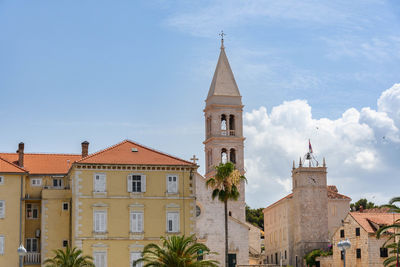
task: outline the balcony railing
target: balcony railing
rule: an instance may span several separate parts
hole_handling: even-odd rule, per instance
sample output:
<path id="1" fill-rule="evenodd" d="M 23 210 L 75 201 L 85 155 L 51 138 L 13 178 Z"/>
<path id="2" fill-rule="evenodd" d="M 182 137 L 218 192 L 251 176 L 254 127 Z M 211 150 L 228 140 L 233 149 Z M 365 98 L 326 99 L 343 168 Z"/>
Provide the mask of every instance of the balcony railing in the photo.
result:
<path id="1" fill-rule="evenodd" d="M 33 264 L 40 264 L 41 262 L 41 254 L 37 252 L 28 252 L 26 256 L 24 258 L 24 264 L 26 265 Z"/>

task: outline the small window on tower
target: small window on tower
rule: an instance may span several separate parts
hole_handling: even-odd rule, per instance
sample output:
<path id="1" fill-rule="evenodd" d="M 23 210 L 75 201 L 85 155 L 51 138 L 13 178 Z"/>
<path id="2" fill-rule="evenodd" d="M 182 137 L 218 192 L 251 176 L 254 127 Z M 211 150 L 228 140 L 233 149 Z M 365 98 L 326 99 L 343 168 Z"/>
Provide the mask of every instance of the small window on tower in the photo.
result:
<path id="1" fill-rule="evenodd" d="M 340 232 L 340 237 L 343 238 L 345 237 L 345 234 L 344 229 L 341 229 Z"/>
<path id="2" fill-rule="evenodd" d="M 233 149 L 230 149 L 230 161 L 235 164 L 236 164 L 236 156 L 235 149 L 231 148 Z"/>
<path id="3" fill-rule="evenodd" d="M 221 131 L 221 135 L 227 135 L 227 119 L 225 114 L 222 114 L 221 117 L 221 128 L 220 126 Z"/>
<path id="4" fill-rule="evenodd" d="M 227 151 L 224 147 L 221 151 L 221 161 L 223 164 L 227 163 L 228 158 L 227 157 Z"/>
<path id="5" fill-rule="evenodd" d="M 63 247 L 68 247 L 68 240 L 63 240 Z"/>
<path id="6" fill-rule="evenodd" d="M 356 236 L 360 236 L 360 229 L 358 226 L 355 230 Z"/>

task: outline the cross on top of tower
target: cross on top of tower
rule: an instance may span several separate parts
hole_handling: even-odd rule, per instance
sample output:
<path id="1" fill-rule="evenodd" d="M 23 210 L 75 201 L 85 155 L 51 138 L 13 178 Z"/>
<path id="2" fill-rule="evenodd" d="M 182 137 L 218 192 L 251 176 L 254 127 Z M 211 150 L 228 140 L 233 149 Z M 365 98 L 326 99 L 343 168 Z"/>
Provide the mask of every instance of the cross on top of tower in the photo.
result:
<path id="1" fill-rule="evenodd" d="M 194 154 L 193 157 L 189 160 L 192 160 L 193 163 L 196 164 L 196 161 L 200 159 L 196 158 L 196 157 Z"/>
<path id="2" fill-rule="evenodd" d="M 222 32 L 218 35 L 221 36 L 221 47 L 223 50 L 224 46 L 224 36 L 226 35 L 223 31 L 223 30 L 220 31 Z"/>

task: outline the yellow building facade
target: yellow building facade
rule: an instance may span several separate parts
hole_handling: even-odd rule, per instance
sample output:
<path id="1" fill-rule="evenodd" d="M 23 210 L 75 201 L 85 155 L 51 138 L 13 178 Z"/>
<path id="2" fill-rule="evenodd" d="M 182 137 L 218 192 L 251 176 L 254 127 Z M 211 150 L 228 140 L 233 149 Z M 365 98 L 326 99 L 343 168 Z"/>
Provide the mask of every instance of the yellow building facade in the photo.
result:
<path id="1" fill-rule="evenodd" d="M 97 267 L 118 266 L 131 266 L 132 261 L 138 258 L 145 245 L 149 243 L 158 243 L 161 236 L 176 235 L 190 235 L 195 233 L 195 188 L 193 176 L 197 169 L 196 164 L 165 154 L 127 140 L 94 154 L 88 154 L 88 142 L 82 143 L 82 155 L 60 154 L 23 154 L 23 145 L 19 149 L 19 153 L 0 153 L 0 159 L 21 173 L 5 173 L 6 168 L 0 165 L 0 177 L 3 177 L 4 184 L 0 184 L 0 212 L 3 200 L 5 204 L 7 217 L 0 219 L 0 253 L 0 266 L 14 265 L 18 263 L 17 247 L 22 243 L 28 252 L 24 259 L 24 266 L 40 266 L 45 259 L 53 256 L 53 250 L 69 246 L 81 248 L 84 254 L 92 256 Z M 22 207 L 22 220 L 19 219 L 19 208 Z M 22 179 L 22 198 L 15 192 L 20 192 Z M 19 239 L 19 225 L 21 225 L 21 242 Z"/>

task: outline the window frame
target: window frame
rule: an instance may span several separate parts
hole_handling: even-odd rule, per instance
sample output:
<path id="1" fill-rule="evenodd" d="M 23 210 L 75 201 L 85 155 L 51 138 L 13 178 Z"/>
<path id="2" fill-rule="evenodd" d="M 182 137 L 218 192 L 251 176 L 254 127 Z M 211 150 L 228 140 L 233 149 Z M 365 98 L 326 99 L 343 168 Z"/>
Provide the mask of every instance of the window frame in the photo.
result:
<path id="1" fill-rule="evenodd" d="M 107 219 L 108 214 L 107 210 L 94 210 L 93 213 L 93 232 L 96 233 L 106 233 L 107 231 Z M 99 227 L 95 227 L 97 226 L 96 221 L 96 215 L 98 214 L 104 214 L 104 217 L 103 228 L 100 226 L 102 226 L 101 221 L 101 217 L 99 217 Z M 99 228 L 99 230 L 96 230 L 96 228 Z"/>
<path id="2" fill-rule="evenodd" d="M 178 211 L 168 211 L 166 215 L 166 227 L 167 233 L 179 233 L 180 231 L 180 212 Z M 174 224 L 174 218 L 176 218 L 176 217 L 171 217 L 169 216 L 177 215 L 177 220 L 176 220 Z M 171 231 L 170 228 L 170 220 L 171 222 Z"/>
<path id="3" fill-rule="evenodd" d="M 131 211 L 130 214 L 130 229 L 131 233 L 143 233 L 144 231 L 144 212 L 142 211 Z M 133 216 L 134 215 L 136 215 L 136 219 L 134 221 Z M 140 220 L 138 220 L 138 215 L 140 216 Z"/>
<path id="4" fill-rule="evenodd" d="M 3 185 L 4 183 L 4 181 L 5 177 L 0 175 L 0 185 Z"/>
<path id="5" fill-rule="evenodd" d="M 64 183 L 63 178 L 59 177 L 52 177 L 52 188 L 54 188 L 59 189 L 64 187 Z M 54 182 L 55 181 L 57 181 L 57 185 L 55 187 Z"/>
<path id="6" fill-rule="evenodd" d="M 382 247 L 380 247 L 380 257 L 383 258 L 387 258 L 388 256 L 388 248 Z"/>
<path id="7" fill-rule="evenodd" d="M 344 229 L 341 229 L 340 232 L 340 238 L 344 238 L 345 237 L 345 233 Z"/>
<path id="8" fill-rule="evenodd" d="M 0 200 L 1 205 L 0 212 L 0 219 L 1 219 L 5 218 L 6 214 L 6 205 L 5 200 Z"/>
<path id="9" fill-rule="evenodd" d="M 62 205 L 62 210 L 65 211 L 69 211 L 69 202 L 63 202 Z M 67 205 L 67 209 L 66 210 L 64 205 Z"/>
<path id="10" fill-rule="evenodd" d="M 63 240 L 62 243 L 62 247 L 68 247 L 68 245 L 69 241 L 67 240 Z M 66 242 L 66 246 L 65 244 Z"/>
<path id="11" fill-rule="evenodd" d="M 31 177 L 30 180 L 30 185 L 33 187 L 40 187 L 42 186 L 42 182 L 43 182 L 41 177 Z M 38 182 L 40 183 L 37 183 Z"/>
<path id="12" fill-rule="evenodd" d="M 130 254 L 130 266 L 133 266 L 133 261 L 141 258 L 142 256 L 142 252 L 136 251 L 131 251 Z M 140 263 L 135 266 L 137 267 L 143 267 L 143 262 L 140 262 Z M 136 255 L 139 254 L 139 257 L 134 257 L 134 255 Z"/>
<path id="13" fill-rule="evenodd" d="M 40 212 L 39 205 L 35 203 L 26 203 L 25 207 L 26 217 L 28 219 L 39 219 L 40 217 Z M 31 207 L 31 211 L 32 215 L 30 216 L 29 217 L 28 206 L 29 204 Z M 37 217 L 34 217 L 34 210 L 36 210 Z"/>
<path id="14" fill-rule="evenodd" d="M 145 174 L 137 173 L 129 173 L 127 177 L 127 191 L 130 193 L 138 194 L 147 192 L 146 191 L 146 176 Z M 140 191 L 137 191 L 138 187 L 139 188 L 136 184 L 135 191 L 134 190 L 133 181 L 134 183 L 133 178 L 135 176 L 140 176 Z"/>
<path id="15" fill-rule="evenodd" d="M 356 250 L 356 257 L 357 259 L 361 259 L 362 255 L 361 250 L 362 249 L 358 248 Z"/>
<path id="16" fill-rule="evenodd" d="M 93 192 L 96 193 L 103 193 L 107 192 L 107 178 L 106 173 L 94 173 L 93 176 Z M 98 175 L 99 177 L 99 182 L 101 178 L 104 178 L 104 182 L 103 187 L 105 188 L 97 188 L 102 186 L 100 185 L 102 184 L 98 185 L 100 184 L 95 182 L 97 181 L 96 178 Z M 102 189 L 104 190 L 101 190 Z"/>
<path id="17" fill-rule="evenodd" d="M 356 227 L 355 229 L 355 233 L 356 237 L 359 237 L 360 235 L 360 227 Z"/>
<path id="18" fill-rule="evenodd" d="M 94 263 L 96 267 L 107 267 L 107 251 L 103 250 L 99 251 L 93 251 L 93 263 Z M 100 265 L 97 259 L 96 255 L 104 255 L 104 261 L 102 264 L 100 259 Z"/>
<path id="19" fill-rule="evenodd" d="M 38 238 L 25 238 L 25 243 L 26 247 L 25 247 L 27 252 L 38 253 L 39 251 L 39 243 Z M 32 241 L 36 241 L 36 250 L 33 250 L 33 246 L 34 242 Z M 28 240 L 29 242 L 30 240 L 29 244 L 30 243 L 28 246 Z"/>
<path id="20" fill-rule="evenodd" d="M 179 175 L 177 174 L 167 174 L 166 179 L 166 183 L 167 193 L 172 194 L 178 194 L 179 190 Z M 176 181 L 173 181 L 173 178 L 176 178 Z M 172 181 L 170 181 L 170 178 L 172 178 Z M 172 188 L 173 187 L 175 188 Z"/>

